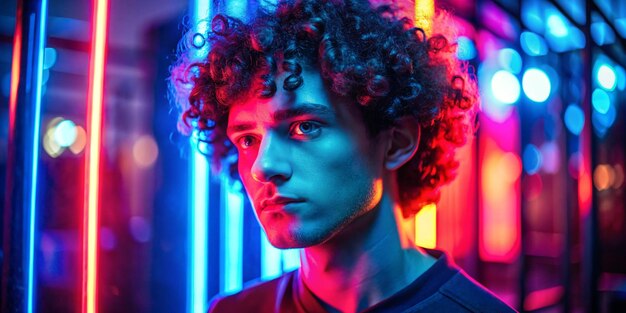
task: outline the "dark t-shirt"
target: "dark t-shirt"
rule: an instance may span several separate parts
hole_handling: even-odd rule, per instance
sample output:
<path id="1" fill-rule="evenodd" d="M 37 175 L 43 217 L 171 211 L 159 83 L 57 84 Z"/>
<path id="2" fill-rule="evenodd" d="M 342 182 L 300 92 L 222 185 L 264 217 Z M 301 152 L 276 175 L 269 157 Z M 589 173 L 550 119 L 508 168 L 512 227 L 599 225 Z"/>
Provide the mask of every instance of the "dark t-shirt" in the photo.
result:
<path id="1" fill-rule="evenodd" d="M 447 256 L 440 251 L 430 250 L 427 252 L 437 258 L 436 262 L 425 272 L 409 285 L 386 299 L 362 311 L 367 313 L 392 312 L 496 312 L 503 313 L 515 311 L 449 261 Z M 215 298 L 211 303 L 209 313 L 233 312 L 320 313 L 326 312 L 321 303 L 301 281 L 297 270 L 285 274 L 273 280 L 259 283 L 248 287 L 236 294 Z"/>

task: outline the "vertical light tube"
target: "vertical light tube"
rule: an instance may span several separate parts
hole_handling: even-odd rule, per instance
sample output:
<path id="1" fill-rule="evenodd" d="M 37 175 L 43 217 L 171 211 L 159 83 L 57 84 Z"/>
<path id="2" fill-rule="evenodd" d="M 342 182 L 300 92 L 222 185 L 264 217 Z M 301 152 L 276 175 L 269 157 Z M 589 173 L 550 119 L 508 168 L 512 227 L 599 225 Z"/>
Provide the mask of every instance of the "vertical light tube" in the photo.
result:
<path id="1" fill-rule="evenodd" d="M 222 180 L 223 199 L 222 204 L 221 217 L 222 223 L 221 252 L 222 282 L 222 292 L 234 292 L 242 289 L 243 267 L 243 189 L 239 181 L 232 182 L 228 177 L 224 176 Z M 245 20 L 247 11 L 248 1 L 225 1 L 225 13 L 229 16 Z"/>
<path id="2" fill-rule="evenodd" d="M 36 229 L 37 207 L 36 203 L 39 150 L 39 145 L 41 117 L 41 109 L 43 65 L 43 60 L 45 45 L 45 37 L 47 10 L 48 0 L 41 0 L 40 16 L 37 35 L 35 39 L 36 45 L 33 49 L 37 49 L 34 69 L 35 73 L 34 115 L 31 162 L 31 179 L 30 181 L 31 187 L 29 203 L 28 240 L 28 272 L 27 295 L 27 312 L 30 313 L 34 312 L 35 270 L 34 272 L 35 262 L 35 242 L 36 238 L 35 233 Z"/>
<path id="3" fill-rule="evenodd" d="M 301 249 L 286 249 L 282 251 L 282 259 L 283 271 L 287 272 L 290 271 L 294 270 L 300 267 L 300 255 Z"/>
<path id="4" fill-rule="evenodd" d="M 416 214 L 415 219 L 416 243 L 421 246 L 427 248 L 435 248 L 437 239 L 436 236 L 436 224 L 437 208 L 435 204 L 431 204 L 424 207 Z M 434 0 L 416 0 L 414 7 L 414 18 L 415 26 L 421 28 L 428 37 L 431 33 L 432 21 L 435 11 Z"/>
<path id="5" fill-rule="evenodd" d="M 241 183 L 236 180 L 233 184 L 225 174 L 222 179 L 223 196 L 222 226 L 223 231 L 221 240 L 222 244 L 222 284 L 222 291 L 227 293 L 234 292 L 241 290 L 242 286 L 243 254 L 243 197 Z"/>
<path id="6" fill-rule="evenodd" d="M 437 208 L 435 204 L 428 204 L 420 209 L 420 211 L 416 214 L 415 219 L 415 241 L 416 245 L 426 248 L 433 249 L 436 247 L 437 236 L 436 229 L 436 218 Z"/>
<path id="7" fill-rule="evenodd" d="M 435 11 L 434 0 L 415 0 L 414 11 L 414 16 L 415 26 L 423 29 L 426 35 L 429 36 L 431 35 L 432 21 Z"/>
<path id="8" fill-rule="evenodd" d="M 82 313 L 96 313 L 97 261 L 97 243 L 99 204 L 99 172 L 103 117 L 103 99 L 104 71 L 106 56 L 108 5 L 108 0 L 95 0 L 93 9 L 92 34 L 92 43 L 90 59 L 90 69 L 87 116 L 88 122 L 88 145 L 86 159 L 86 200 L 83 219 L 83 272 Z"/>
<path id="9" fill-rule="evenodd" d="M 190 140 L 192 148 L 191 164 L 191 189 L 190 232 L 190 257 L 189 278 L 188 313 L 205 313 L 207 309 L 207 294 L 208 284 L 207 280 L 208 236 L 209 180 L 210 166 L 206 157 L 199 148 L 203 146 L 197 142 L 199 134 L 195 133 Z M 193 32 L 205 35 L 208 29 L 206 20 L 210 17 L 211 4 L 210 0 L 196 0 L 191 2 L 190 14 L 193 19 Z M 207 47 L 205 42 L 201 49 L 191 49 L 189 58 L 200 59 Z"/>
<path id="10" fill-rule="evenodd" d="M 22 50 L 22 42 L 23 38 L 22 29 L 22 24 L 20 20 L 23 11 L 24 10 L 20 7 L 16 16 L 16 26 L 14 38 L 12 60 L 10 91 L 9 102 L 9 134 L 15 134 L 15 128 L 17 113 L 18 89 L 20 77 L 20 66 Z"/>
<path id="11" fill-rule="evenodd" d="M 190 311 L 193 313 L 206 313 L 207 291 L 207 255 L 208 227 L 209 175 L 209 165 L 206 156 L 198 150 L 197 139 L 196 144 L 192 144 L 192 173 L 191 178 L 193 183 L 192 188 L 192 208 L 190 216 L 191 257 L 190 278 Z"/>
<path id="12" fill-rule="evenodd" d="M 271 245 L 267 238 L 265 231 L 262 229 L 260 230 L 261 250 L 261 280 L 267 280 L 272 279 L 281 275 L 282 273 L 281 262 L 282 264 L 282 252 L 278 249 Z"/>

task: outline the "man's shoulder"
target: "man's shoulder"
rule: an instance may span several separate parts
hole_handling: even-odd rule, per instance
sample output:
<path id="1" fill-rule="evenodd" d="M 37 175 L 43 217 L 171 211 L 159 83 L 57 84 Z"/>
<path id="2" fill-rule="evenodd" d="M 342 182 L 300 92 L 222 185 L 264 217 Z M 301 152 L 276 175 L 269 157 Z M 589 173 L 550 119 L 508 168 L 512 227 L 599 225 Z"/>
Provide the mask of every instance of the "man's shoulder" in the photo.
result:
<path id="1" fill-rule="evenodd" d="M 479 283 L 470 277 L 462 271 L 459 271 L 439 289 L 439 292 L 446 296 L 448 298 L 472 312 L 517 312 L 506 304 L 490 291 Z"/>
<path id="2" fill-rule="evenodd" d="M 285 290 L 291 282 L 293 272 L 290 272 L 271 280 L 265 281 L 256 281 L 248 284 L 240 291 L 234 294 L 218 295 L 211 300 L 209 307 L 209 313 L 232 312 L 268 312 L 272 311 L 277 299 L 283 296 Z"/>

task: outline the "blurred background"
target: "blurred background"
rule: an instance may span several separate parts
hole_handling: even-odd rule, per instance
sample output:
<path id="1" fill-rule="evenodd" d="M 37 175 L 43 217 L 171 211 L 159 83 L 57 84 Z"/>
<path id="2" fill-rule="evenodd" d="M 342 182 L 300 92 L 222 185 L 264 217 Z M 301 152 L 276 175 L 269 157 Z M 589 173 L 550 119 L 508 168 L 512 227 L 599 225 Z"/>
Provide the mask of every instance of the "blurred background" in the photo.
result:
<path id="1" fill-rule="evenodd" d="M 220 12 L 247 19 L 267 2 L 255 0 L 93 0 L 26 1 L 8 0 L 0 1 L 0 186 L 2 253 L 2 312 L 205 312 L 209 300 L 219 292 L 234 292 L 252 280 L 273 278 L 299 266 L 298 250 L 277 251 L 268 244 L 242 191 L 241 183 L 209 175 L 208 166 L 194 139 L 181 135 L 176 128 L 177 112 L 167 97 L 168 68 L 176 58 L 176 47 L 188 24 L 201 31 L 207 23 L 194 23 Z M 482 95 L 481 127 L 473 141 L 458 152 L 461 166 L 457 180 L 445 188 L 439 205 L 428 205 L 416 217 L 416 239 L 420 246 L 447 250 L 462 268 L 518 310 L 529 312 L 626 312 L 626 220 L 624 172 L 626 149 L 626 69 L 626 2 L 618 0 L 420 0 L 404 3 L 406 14 L 426 28 L 434 7 L 449 10 L 459 31 L 457 57 L 468 61 L 477 75 Z"/>

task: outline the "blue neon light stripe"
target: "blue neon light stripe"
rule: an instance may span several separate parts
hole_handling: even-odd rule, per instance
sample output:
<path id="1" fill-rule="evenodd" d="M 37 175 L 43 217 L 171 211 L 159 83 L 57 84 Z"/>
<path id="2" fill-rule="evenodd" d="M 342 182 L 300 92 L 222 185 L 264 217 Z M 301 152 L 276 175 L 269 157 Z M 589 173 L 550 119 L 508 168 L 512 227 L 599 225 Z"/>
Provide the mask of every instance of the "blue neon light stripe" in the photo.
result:
<path id="1" fill-rule="evenodd" d="M 207 293 L 207 258 L 208 214 L 209 188 L 208 189 L 209 174 L 209 167 L 208 162 L 205 156 L 197 150 L 197 142 L 192 142 L 193 147 L 192 166 L 192 179 L 193 183 L 192 202 L 192 210 L 190 218 L 192 247 L 191 251 L 190 294 L 190 308 L 192 313 L 202 313 L 206 312 Z"/>
<path id="2" fill-rule="evenodd" d="M 282 274 L 282 252 L 278 249 L 271 245 L 267 238 L 265 231 L 262 228 L 260 232 L 261 244 L 261 280 L 269 280 L 277 277 Z"/>
<path id="3" fill-rule="evenodd" d="M 29 224 L 29 245 L 27 303 L 27 312 L 30 313 L 34 312 L 34 292 L 35 288 L 34 283 L 34 268 L 35 257 L 34 252 L 35 248 L 36 212 L 37 179 L 38 173 L 39 145 L 41 114 L 43 55 L 44 55 L 45 35 L 48 0 L 42 0 L 41 3 L 39 31 L 37 41 L 37 48 L 36 79 L 35 93 L 34 97 L 35 105 L 35 114 L 33 135 L 31 185 Z"/>
<path id="4" fill-rule="evenodd" d="M 300 267 L 300 253 L 301 249 L 287 249 L 282 251 L 282 259 L 283 271 L 287 272 L 293 270 L 294 270 Z"/>
<path id="5" fill-rule="evenodd" d="M 224 191 L 223 195 L 224 197 L 222 216 L 224 230 L 222 238 L 223 256 L 222 254 L 223 266 L 223 270 L 222 291 L 227 293 L 241 290 L 242 286 L 243 258 L 243 195 L 241 191 L 241 186 L 239 182 L 235 182 L 235 187 L 230 183 L 229 178 L 224 175 L 222 179 L 222 187 Z"/>
<path id="6" fill-rule="evenodd" d="M 206 156 L 198 151 L 197 138 L 192 138 L 192 160 L 191 164 L 192 178 L 192 208 L 190 216 L 191 234 L 191 263 L 189 275 L 190 284 L 188 297 L 189 301 L 188 310 L 191 313 L 205 313 L 207 310 L 207 292 L 208 286 L 207 277 L 208 255 L 207 246 L 208 238 L 209 180 L 209 165 Z M 195 31 L 203 33 L 206 32 L 206 23 L 198 24 L 199 22 L 208 18 L 210 14 L 211 4 L 210 0 L 196 0 L 192 2 L 190 14 L 193 18 L 194 25 L 198 25 Z M 193 57 L 197 57 L 201 56 L 201 51 L 191 51 Z"/>

